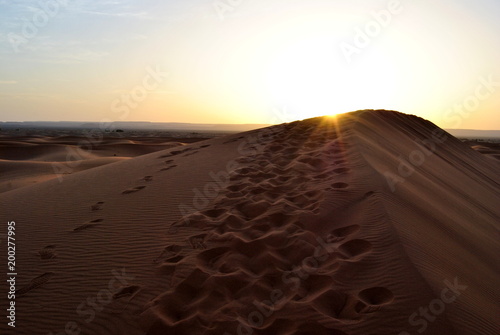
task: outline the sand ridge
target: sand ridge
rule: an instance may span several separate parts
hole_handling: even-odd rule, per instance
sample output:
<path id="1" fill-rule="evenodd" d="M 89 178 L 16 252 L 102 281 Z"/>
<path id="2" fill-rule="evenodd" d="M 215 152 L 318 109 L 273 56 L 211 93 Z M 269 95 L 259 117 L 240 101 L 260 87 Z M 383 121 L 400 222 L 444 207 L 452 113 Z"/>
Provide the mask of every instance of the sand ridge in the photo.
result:
<path id="1" fill-rule="evenodd" d="M 244 334 L 248 333 L 271 334 L 345 334 L 344 330 L 350 329 L 364 332 L 371 328 L 385 329 L 386 318 L 391 318 L 393 325 L 399 322 L 403 328 L 405 320 L 396 313 L 406 306 L 393 306 L 396 292 L 402 295 L 407 288 L 384 281 L 380 274 L 386 271 L 380 259 L 366 260 L 366 256 L 374 253 L 374 245 L 359 232 L 363 229 L 359 224 L 345 224 L 349 221 L 360 222 L 353 218 L 352 207 L 374 207 L 369 204 L 375 193 L 369 190 L 362 194 L 350 190 L 358 178 L 350 168 L 349 139 L 342 130 L 317 120 L 287 125 L 280 135 L 274 136 L 260 153 L 239 158 L 242 167 L 234 171 L 225 194 L 216 199 L 208 210 L 200 211 L 173 224 L 176 233 L 186 225 L 198 227 L 202 233 L 189 236 L 189 245 L 170 245 L 165 248 L 176 248 L 176 252 L 167 254 L 163 261 L 162 273 L 171 274 L 172 288 L 154 300 L 145 315 L 154 320 L 146 334 L 160 334 L 171 331 L 177 334 L 187 334 L 194 328 L 205 334 Z M 377 258 L 388 260 L 401 249 L 384 247 Z M 433 326 L 450 332 L 450 325 L 442 321 Z M 321 204 L 339 199 L 343 199 L 343 205 L 328 204 L 322 211 Z M 365 267 L 371 267 L 373 273 L 363 278 L 362 274 Z M 176 278 L 178 267 L 183 267 L 180 278 Z M 356 280 L 352 277 L 356 272 L 362 277 Z M 291 315 L 301 315 L 296 323 Z M 402 281 L 414 278 L 400 275 Z M 431 300 L 431 292 L 422 294 Z M 407 266 L 407 272 L 412 273 L 415 269 Z M 391 227 L 380 227 L 383 232 Z M 384 219 L 382 212 L 377 219 Z M 366 216 L 363 221 L 370 221 Z"/>

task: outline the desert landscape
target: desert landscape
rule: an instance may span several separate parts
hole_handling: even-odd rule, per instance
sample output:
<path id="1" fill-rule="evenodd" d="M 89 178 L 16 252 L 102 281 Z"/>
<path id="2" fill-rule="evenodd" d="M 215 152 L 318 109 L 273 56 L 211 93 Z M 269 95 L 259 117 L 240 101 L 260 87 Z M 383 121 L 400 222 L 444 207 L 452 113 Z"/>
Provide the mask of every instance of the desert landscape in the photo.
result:
<path id="1" fill-rule="evenodd" d="M 225 0 L 113 1 L 20 0 L 0 2 L 0 266 L 1 335 L 500 335 L 500 73 L 497 68 L 500 57 L 500 0 L 407 1 L 403 0 Z"/>
<path id="2" fill-rule="evenodd" d="M 19 135 L 8 132 L 0 135 L 0 169 L 2 173 L 0 177 L 0 193 L 54 178 L 59 178 L 63 175 L 73 173 L 142 155 L 160 150 L 183 145 L 202 140 L 207 138 L 197 136 L 190 136 L 185 133 L 177 134 L 186 136 L 172 137 L 151 136 L 155 132 L 149 132 L 148 136 L 119 136 L 111 137 L 106 134 L 87 136 L 72 134 L 65 135 L 57 134 L 57 131 L 35 130 L 35 135 Z"/>
<path id="3" fill-rule="evenodd" d="M 59 176 L 44 166 L 65 158 L 66 139 L 1 139 L 2 190 L 0 202 L 4 222 L 15 222 L 16 249 L 15 328 L 0 323 L 1 334 L 216 334 L 317 335 L 500 334 L 498 279 L 500 166 L 498 146 L 473 148 L 423 118 L 390 111 L 366 110 L 329 117 L 319 117 L 208 139 L 169 142 L 167 138 L 105 141 L 73 171 Z M 2 281 L 0 291 L 9 292 L 9 282 Z M 16 180 L 11 191 L 7 187 L 10 179 Z M 2 234 L 2 244 L 6 243 L 7 234 Z"/>

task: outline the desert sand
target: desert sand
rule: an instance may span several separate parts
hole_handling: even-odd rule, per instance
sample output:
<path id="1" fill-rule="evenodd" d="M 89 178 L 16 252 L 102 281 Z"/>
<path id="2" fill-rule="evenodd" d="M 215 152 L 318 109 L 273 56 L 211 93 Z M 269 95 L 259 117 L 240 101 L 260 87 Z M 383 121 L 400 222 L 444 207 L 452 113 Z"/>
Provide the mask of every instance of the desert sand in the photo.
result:
<path id="1" fill-rule="evenodd" d="M 476 151 L 424 119 L 391 111 L 361 111 L 330 117 L 308 119 L 166 149 L 132 158 L 96 158 L 114 161 L 109 164 L 91 163 L 93 167 L 1 193 L 0 205 L 3 223 L 15 221 L 17 279 L 16 284 L 16 328 L 8 327 L 5 316 L 0 326 L 1 334 L 158 334 L 375 335 L 446 335 L 500 335 L 499 281 L 500 161 Z M 15 151 L 17 155 L 42 155 L 26 169 L 44 176 L 43 160 L 55 160 L 40 150 L 34 153 L 28 148 Z M 34 178 L 21 167 L 2 160 L 3 168 L 18 172 L 23 178 Z M 1 281 L 2 308 L 7 308 L 7 282 Z M 0 242 L 5 246 L 7 229 L 4 225 Z"/>
<path id="2" fill-rule="evenodd" d="M 473 141 L 464 141 L 474 149 L 483 154 L 495 159 L 500 160 L 500 141 L 498 142 L 493 143 Z"/>
<path id="3" fill-rule="evenodd" d="M 57 178 L 62 174 L 70 174 L 149 153 L 186 144 L 200 140 L 199 138 L 140 137 L 123 138 L 117 137 L 89 137 L 73 135 L 55 136 L 47 131 L 40 131 L 38 135 L 24 136 L 12 136 L 6 135 L 0 138 L 0 193 L 52 179 Z"/>

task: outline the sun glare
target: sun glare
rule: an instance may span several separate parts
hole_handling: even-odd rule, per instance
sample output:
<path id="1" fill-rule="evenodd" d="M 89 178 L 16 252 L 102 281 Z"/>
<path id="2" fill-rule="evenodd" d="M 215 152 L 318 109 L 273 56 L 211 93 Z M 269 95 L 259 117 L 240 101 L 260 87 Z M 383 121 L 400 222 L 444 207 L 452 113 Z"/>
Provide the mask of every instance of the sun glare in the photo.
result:
<path id="1" fill-rule="evenodd" d="M 334 46 L 321 39 L 317 38 L 302 41 L 276 51 L 266 67 L 265 86 L 270 99 L 279 105 L 285 106 L 300 119 L 323 115 L 332 115 L 360 109 L 397 108 L 395 104 L 398 78 L 396 64 L 390 62 L 390 57 L 376 56 L 366 61 L 360 61 L 355 66 L 351 66 L 333 50 Z"/>

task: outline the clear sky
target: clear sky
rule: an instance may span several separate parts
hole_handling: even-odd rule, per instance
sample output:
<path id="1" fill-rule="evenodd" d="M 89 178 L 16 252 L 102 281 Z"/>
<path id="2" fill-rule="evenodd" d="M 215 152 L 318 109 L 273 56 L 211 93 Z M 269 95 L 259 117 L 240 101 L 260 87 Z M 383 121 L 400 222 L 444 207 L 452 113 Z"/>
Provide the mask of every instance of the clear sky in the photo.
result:
<path id="1" fill-rule="evenodd" d="M 84 1 L 80 0 L 0 1 L 0 121 L 141 121 L 219 123 L 276 123 L 361 109 L 391 109 L 424 117 L 445 128 L 500 129 L 500 0 L 383 1 L 375 0 L 127 0 Z"/>

